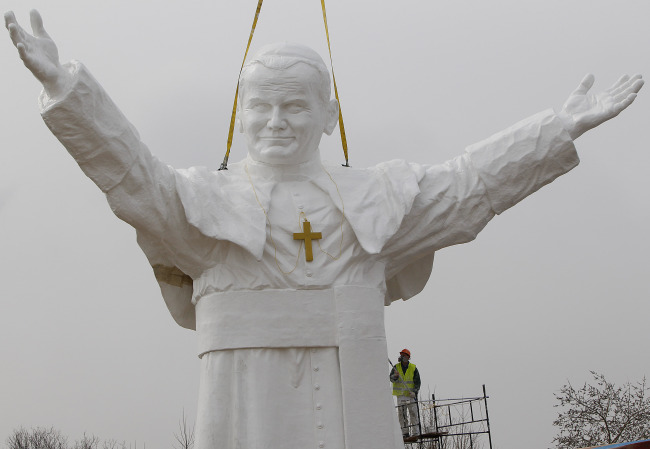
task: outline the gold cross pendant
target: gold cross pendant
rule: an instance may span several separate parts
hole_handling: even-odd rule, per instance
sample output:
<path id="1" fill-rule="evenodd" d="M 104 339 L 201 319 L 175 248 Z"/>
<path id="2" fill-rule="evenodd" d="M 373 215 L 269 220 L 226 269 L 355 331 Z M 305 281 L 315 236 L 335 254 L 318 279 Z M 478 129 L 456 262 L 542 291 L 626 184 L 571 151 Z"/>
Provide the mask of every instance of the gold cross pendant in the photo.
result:
<path id="1" fill-rule="evenodd" d="M 293 233 L 293 240 L 304 240 L 305 244 L 305 256 L 307 262 L 313 261 L 312 239 L 322 239 L 322 234 L 319 232 L 311 232 L 311 226 L 310 221 L 304 220 L 303 225 L 303 233 Z"/>

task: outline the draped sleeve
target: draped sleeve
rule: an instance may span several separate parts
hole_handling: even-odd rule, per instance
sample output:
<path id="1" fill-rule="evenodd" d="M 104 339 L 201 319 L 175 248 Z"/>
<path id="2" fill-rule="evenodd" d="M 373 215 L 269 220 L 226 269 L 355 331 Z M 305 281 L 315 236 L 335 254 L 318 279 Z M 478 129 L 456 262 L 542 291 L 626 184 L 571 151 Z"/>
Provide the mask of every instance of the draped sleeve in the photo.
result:
<path id="1" fill-rule="evenodd" d="M 437 165 L 410 164 L 411 170 L 417 176 L 420 193 L 415 197 L 411 210 L 404 218 L 399 229 L 385 245 L 381 253 L 386 261 L 387 303 L 397 299 L 408 299 L 421 291 L 429 278 L 435 251 L 450 246 L 472 241 L 494 216 L 504 211 L 576 166 L 579 160 L 572 140 L 553 111 L 548 110 L 530 117 L 491 137 L 467 148 L 463 154 L 443 164 Z"/>
<path id="2" fill-rule="evenodd" d="M 82 64 L 74 61 L 65 67 L 73 76 L 73 85 L 61 98 L 53 99 L 42 93 L 39 101 L 44 122 L 77 162 L 82 170 L 105 194 L 111 208 L 118 217 L 136 229 L 139 243 L 150 263 L 172 316 L 183 327 L 194 328 L 194 309 L 191 303 L 193 281 L 212 265 L 219 246 L 233 242 L 260 256 L 264 242 L 264 220 L 263 216 L 253 219 L 237 206 L 239 197 L 235 193 L 242 188 L 227 181 L 234 177 L 227 173 L 220 174 L 203 169 L 177 170 L 154 157 L 142 141 L 137 131 L 113 102 L 101 86 Z M 256 241 L 248 237 L 244 243 L 240 236 L 261 235 Z"/>

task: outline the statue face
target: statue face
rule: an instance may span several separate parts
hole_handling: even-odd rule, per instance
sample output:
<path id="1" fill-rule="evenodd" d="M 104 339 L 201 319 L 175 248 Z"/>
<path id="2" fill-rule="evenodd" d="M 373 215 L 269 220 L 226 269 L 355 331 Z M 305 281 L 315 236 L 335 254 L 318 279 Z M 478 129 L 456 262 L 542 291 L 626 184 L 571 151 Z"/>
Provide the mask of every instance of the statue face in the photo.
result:
<path id="1" fill-rule="evenodd" d="M 333 107 L 338 117 L 338 107 L 335 101 L 326 104 L 319 98 L 317 70 L 305 64 L 300 63 L 283 70 L 273 70 L 258 64 L 247 77 L 241 102 L 240 119 L 241 130 L 246 136 L 249 155 L 256 161 L 273 164 L 298 164 L 318 157 L 317 149 L 323 132 L 331 133 L 334 125 L 330 125 Z"/>

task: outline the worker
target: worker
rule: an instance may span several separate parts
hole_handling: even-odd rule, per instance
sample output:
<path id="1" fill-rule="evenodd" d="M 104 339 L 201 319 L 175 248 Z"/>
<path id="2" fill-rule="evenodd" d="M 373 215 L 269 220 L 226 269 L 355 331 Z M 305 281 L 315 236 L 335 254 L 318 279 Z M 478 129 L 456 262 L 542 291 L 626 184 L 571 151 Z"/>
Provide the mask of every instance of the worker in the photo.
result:
<path id="1" fill-rule="evenodd" d="M 407 349 L 403 349 L 400 353 L 398 360 L 398 364 L 394 366 L 389 376 L 390 380 L 393 384 L 393 395 L 397 397 L 397 410 L 400 426 L 402 430 L 403 437 L 406 438 L 410 435 L 409 430 L 412 429 L 411 434 L 415 435 L 419 434 L 419 425 L 417 405 L 417 398 L 421 383 L 419 372 L 415 364 L 409 362 L 412 353 Z M 407 419 L 407 409 L 408 411 L 409 419 Z"/>

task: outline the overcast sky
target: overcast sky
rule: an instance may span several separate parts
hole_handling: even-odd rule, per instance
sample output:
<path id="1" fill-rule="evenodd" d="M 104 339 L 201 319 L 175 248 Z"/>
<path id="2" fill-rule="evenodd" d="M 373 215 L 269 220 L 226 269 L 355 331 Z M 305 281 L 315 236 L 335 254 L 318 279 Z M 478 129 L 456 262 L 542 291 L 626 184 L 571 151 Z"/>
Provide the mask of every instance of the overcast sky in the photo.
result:
<path id="1" fill-rule="evenodd" d="M 487 385 L 494 448 L 548 447 L 553 437 L 554 394 L 568 380 L 579 386 L 597 369 L 618 384 L 650 374 L 648 328 L 650 289 L 650 193 L 650 87 L 626 112 L 576 141 L 582 165 L 491 222 L 475 242 L 438 252 L 428 287 L 414 299 L 394 304 L 385 311 L 389 354 L 394 361 L 402 347 L 410 348 L 423 380 L 423 393 L 445 397 L 476 396 Z M 114 217 L 98 189 L 87 179 L 40 120 L 36 101 L 40 87 L 23 66 L 7 35 L 0 45 L 0 286 L 0 442 L 17 426 L 54 426 L 74 439 L 88 433 L 156 448 L 170 448 L 183 409 L 194 420 L 199 366 L 194 333 L 178 327 L 167 311 L 146 260 L 136 244 L 134 230 Z M 623 73 L 650 75 L 650 3 L 646 0 L 415 0 L 395 1 L 327 0 L 334 63 L 350 150 L 350 163 L 359 168 L 397 157 L 423 163 L 440 163 L 462 152 L 465 147 L 539 111 L 559 107 L 587 72 L 596 74 L 596 90 L 607 88 Z M 138 129 L 156 156 L 179 168 L 197 165 L 217 167 L 223 156 L 233 95 L 256 1 L 180 0 L 0 0 L 1 11 L 14 10 L 21 24 L 28 26 L 28 8 L 39 8 L 63 60 L 83 60 Z M 325 56 L 327 49 L 318 0 L 266 0 L 252 47 L 280 40 L 306 43 Z M 322 142 L 324 159 L 343 162 L 337 133 Z M 232 161 L 246 154 L 242 137 L 235 137 Z"/>

